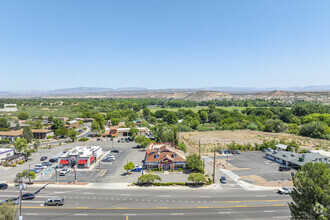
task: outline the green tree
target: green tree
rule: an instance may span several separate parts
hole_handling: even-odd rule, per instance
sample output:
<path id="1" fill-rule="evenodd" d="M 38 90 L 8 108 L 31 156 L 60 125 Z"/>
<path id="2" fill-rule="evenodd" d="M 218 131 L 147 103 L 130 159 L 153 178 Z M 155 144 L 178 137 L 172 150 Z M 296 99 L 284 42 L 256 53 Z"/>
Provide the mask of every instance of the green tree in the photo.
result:
<path id="1" fill-rule="evenodd" d="M 33 134 L 31 129 L 30 126 L 25 126 L 23 130 L 22 137 L 24 138 L 29 142 L 31 142 L 33 138 Z"/>
<path id="2" fill-rule="evenodd" d="M 187 148 L 185 144 L 182 142 L 179 143 L 177 148 L 180 150 L 185 151 L 183 152 L 187 152 Z"/>
<path id="3" fill-rule="evenodd" d="M 56 117 L 53 121 L 53 125 L 51 127 L 52 130 L 56 131 L 58 128 L 63 127 L 64 127 L 64 125 L 63 121 L 57 118 Z"/>
<path id="4" fill-rule="evenodd" d="M 200 117 L 201 120 L 204 125 L 208 120 L 208 115 L 207 111 L 204 110 L 199 113 Z"/>
<path id="5" fill-rule="evenodd" d="M 38 140 L 36 140 L 33 145 L 33 146 L 35 150 L 36 151 L 37 151 L 39 146 L 40 146 L 40 141 Z"/>
<path id="6" fill-rule="evenodd" d="M 191 173 L 190 175 L 189 173 L 188 180 L 189 181 L 190 181 L 196 184 L 203 184 L 207 181 L 206 180 L 205 176 L 201 173 Z"/>
<path id="7" fill-rule="evenodd" d="M 99 123 L 95 120 L 92 122 L 91 130 L 92 128 L 92 131 L 97 132 L 95 133 L 100 134 L 102 130 Z"/>
<path id="8" fill-rule="evenodd" d="M 16 179 L 15 177 L 14 182 L 18 182 L 21 178 L 29 178 L 30 183 L 31 181 L 31 179 L 35 179 L 36 177 L 36 175 L 34 171 L 26 170 L 25 170 L 22 172 L 17 174 Z"/>
<path id="9" fill-rule="evenodd" d="M 54 119 L 53 116 L 49 116 L 48 118 L 48 122 L 53 122 Z"/>
<path id="10" fill-rule="evenodd" d="M 143 116 L 146 120 L 149 119 L 150 115 L 151 117 L 151 113 L 150 109 L 146 108 L 144 109 L 143 110 Z"/>
<path id="11" fill-rule="evenodd" d="M 15 220 L 17 219 L 17 215 L 18 207 L 16 206 L 14 206 L 10 204 L 5 203 L 1 203 L 0 206 L 0 219 L 3 220 Z"/>
<path id="12" fill-rule="evenodd" d="M 289 133 L 292 134 L 298 134 L 299 132 L 299 126 L 296 124 L 289 124 L 288 129 Z"/>
<path id="13" fill-rule="evenodd" d="M 269 119 L 265 121 L 265 128 L 264 130 L 268 132 L 276 132 L 276 133 L 285 131 L 287 129 L 287 125 L 282 121 L 278 119 Z"/>
<path id="14" fill-rule="evenodd" d="M 28 158 L 32 155 L 32 151 L 34 150 L 28 150 L 30 149 L 26 148 L 24 149 L 24 153 L 28 160 Z"/>
<path id="15" fill-rule="evenodd" d="M 168 123 L 169 124 L 173 124 L 177 123 L 178 119 L 177 114 L 174 112 L 171 112 L 167 113 L 164 117 L 164 121 Z"/>
<path id="16" fill-rule="evenodd" d="M 192 129 L 196 130 L 197 128 L 200 124 L 198 119 L 194 117 L 190 120 L 189 124 Z"/>
<path id="17" fill-rule="evenodd" d="M 141 147 L 145 149 L 150 143 L 151 142 L 150 139 L 146 138 L 148 137 L 143 136 L 139 136 L 135 138 L 135 142 L 140 144 Z"/>
<path id="18" fill-rule="evenodd" d="M 42 129 L 43 127 L 42 121 L 39 119 L 35 121 L 33 125 L 33 128 L 36 129 Z"/>
<path id="19" fill-rule="evenodd" d="M 2 117 L 0 119 L 0 130 L 8 130 L 10 127 L 10 123 L 6 118 Z"/>
<path id="20" fill-rule="evenodd" d="M 59 127 L 59 128 L 55 130 L 55 135 L 58 136 L 65 136 L 69 133 L 68 132 L 67 128 L 63 127 Z"/>
<path id="21" fill-rule="evenodd" d="M 128 175 L 130 169 L 131 171 L 135 166 L 133 162 L 131 162 L 127 163 L 125 166 L 124 164 L 124 168 L 127 172 Z"/>
<path id="22" fill-rule="evenodd" d="M 291 196 L 293 202 L 289 202 L 289 207 L 291 211 L 292 219 L 312 219 L 325 220 L 330 218 L 330 212 L 329 208 L 330 202 L 330 190 L 329 186 L 330 178 L 330 164 L 318 163 L 307 163 L 294 175 L 293 180 L 294 187 Z"/>
<path id="23" fill-rule="evenodd" d="M 326 123 L 318 121 L 314 121 L 307 124 L 302 125 L 300 129 L 300 135 L 315 138 L 321 138 L 330 133 L 329 128 Z"/>
<path id="24" fill-rule="evenodd" d="M 158 126 L 157 124 L 156 130 L 157 128 L 156 133 L 156 142 L 159 143 L 163 142 L 165 138 L 163 137 L 165 136 L 164 133 L 164 128 L 163 124 L 159 124 Z"/>
<path id="25" fill-rule="evenodd" d="M 29 116 L 29 114 L 25 112 L 21 112 L 16 116 L 21 120 L 27 120 Z"/>
<path id="26" fill-rule="evenodd" d="M 17 138 L 14 142 L 15 149 L 19 152 L 20 152 L 28 147 L 27 142 L 28 141 L 24 138 Z"/>
<path id="27" fill-rule="evenodd" d="M 104 116 L 100 113 L 99 113 L 95 115 L 94 120 L 95 118 L 94 122 L 95 121 L 99 124 L 99 128 L 102 132 L 104 130 L 105 122 Z"/>
<path id="28" fill-rule="evenodd" d="M 146 174 L 144 175 L 143 175 L 138 178 L 138 182 L 142 183 L 143 184 L 152 184 L 155 180 L 159 180 L 159 181 L 161 180 L 160 176 L 152 174 Z"/>
<path id="29" fill-rule="evenodd" d="M 18 123 L 16 123 L 15 130 L 20 130 L 21 128 L 20 124 Z"/>
<path id="30" fill-rule="evenodd" d="M 178 145 L 178 130 L 177 126 L 173 125 L 173 143 L 174 145 Z"/>
<path id="31" fill-rule="evenodd" d="M 137 128 L 133 127 L 132 128 L 131 127 L 129 131 L 129 135 L 132 139 L 136 139 L 134 138 L 138 135 L 138 131 L 139 132 Z"/>
<path id="32" fill-rule="evenodd" d="M 188 156 L 187 155 L 186 161 L 187 159 L 187 168 L 190 169 L 195 170 L 193 171 L 201 172 L 203 169 L 203 165 L 202 161 L 197 154 L 192 154 Z"/>
<path id="33" fill-rule="evenodd" d="M 78 133 L 77 132 L 76 130 L 69 130 L 67 133 L 69 138 L 70 138 L 73 143 L 77 138 Z"/>

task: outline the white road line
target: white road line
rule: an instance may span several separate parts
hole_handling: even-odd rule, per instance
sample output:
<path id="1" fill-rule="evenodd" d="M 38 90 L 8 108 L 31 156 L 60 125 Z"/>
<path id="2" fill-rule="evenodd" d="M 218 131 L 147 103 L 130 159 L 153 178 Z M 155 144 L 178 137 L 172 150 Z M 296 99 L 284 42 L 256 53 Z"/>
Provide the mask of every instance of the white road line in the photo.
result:
<path id="1" fill-rule="evenodd" d="M 87 216 L 89 214 L 82 214 L 78 213 L 73 215 L 80 216 Z"/>
<path id="2" fill-rule="evenodd" d="M 210 198 L 210 196 L 198 196 L 201 198 Z"/>
<path id="3" fill-rule="evenodd" d="M 40 215 L 37 213 L 25 213 L 25 215 Z"/>
<path id="4" fill-rule="evenodd" d="M 119 194 L 122 196 L 131 196 L 131 194 Z"/>
<path id="5" fill-rule="evenodd" d="M 171 215 L 184 215 L 184 213 L 171 213 Z"/>
<path id="6" fill-rule="evenodd" d="M 136 216 L 138 214 L 122 214 L 125 216 Z"/>
<path id="7" fill-rule="evenodd" d="M 258 195 L 255 197 L 266 197 L 266 195 Z"/>
<path id="8" fill-rule="evenodd" d="M 93 193 L 85 193 L 87 192 L 83 193 L 84 194 L 95 194 Z"/>
<path id="9" fill-rule="evenodd" d="M 291 216 L 275 216 L 271 218 L 276 219 L 286 218 L 290 219 Z"/>
<path id="10" fill-rule="evenodd" d="M 230 214 L 232 212 L 219 212 L 219 214 Z"/>
<path id="11" fill-rule="evenodd" d="M 160 195 L 160 197 L 171 197 L 168 195 Z"/>
<path id="12" fill-rule="evenodd" d="M 277 212 L 274 210 L 265 210 L 264 212 L 266 213 L 267 211 L 267 213 L 270 212 Z"/>

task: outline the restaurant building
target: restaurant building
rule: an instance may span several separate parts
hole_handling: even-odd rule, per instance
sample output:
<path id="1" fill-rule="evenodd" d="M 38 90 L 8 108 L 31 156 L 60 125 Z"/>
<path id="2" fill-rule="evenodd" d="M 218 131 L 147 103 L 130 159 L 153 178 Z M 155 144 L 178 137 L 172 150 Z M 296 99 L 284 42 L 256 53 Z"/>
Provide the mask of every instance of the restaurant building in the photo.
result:
<path id="1" fill-rule="evenodd" d="M 61 168 L 65 166 L 69 166 L 72 167 L 76 165 L 77 165 L 77 168 L 81 169 L 88 168 L 93 164 L 96 162 L 97 158 L 101 156 L 102 150 L 101 146 L 78 146 L 74 148 L 74 149 L 67 152 L 59 157 L 59 167 Z"/>

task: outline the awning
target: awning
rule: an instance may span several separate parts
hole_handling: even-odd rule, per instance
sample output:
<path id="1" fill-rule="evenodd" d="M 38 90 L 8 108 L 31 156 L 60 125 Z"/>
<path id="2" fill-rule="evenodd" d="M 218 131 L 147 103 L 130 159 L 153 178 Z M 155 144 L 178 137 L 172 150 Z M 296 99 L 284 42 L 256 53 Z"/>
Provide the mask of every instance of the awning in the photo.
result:
<path id="1" fill-rule="evenodd" d="M 69 164 L 69 161 L 67 160 L 60 160 L 60 164 Z"/>
<path id="2" fill-rule="evenodd" d="M 87 164 L 87 160 L 78 160 L 78 164 Z"/>
<path id="3" fill-rule="evenodd" d="M 95 157 L 94 159 L 94 156 L 91 156 L 90 158 L 90 162 L 94 161 Z"/>

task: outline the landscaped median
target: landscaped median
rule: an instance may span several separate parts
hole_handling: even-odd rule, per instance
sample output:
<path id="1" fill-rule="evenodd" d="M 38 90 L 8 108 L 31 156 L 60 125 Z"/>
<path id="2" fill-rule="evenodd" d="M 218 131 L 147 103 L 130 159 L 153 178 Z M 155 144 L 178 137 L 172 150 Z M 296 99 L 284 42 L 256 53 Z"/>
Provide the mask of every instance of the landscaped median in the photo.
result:
<path id="1" fill-rule="evenodd" d="M 133 183 L 134 185 L 141 186 L 180 186 L 199 187 L 205 185 L 212 185 L 212 181 L 209 177 L 207 180 L 204 174 L 198 173 L 191 173 L 188 177 L 187 182 L 169 182 L 163 183 L 159 181 L 161 181 L 161 177 L 157 175 L 153 174 L 146 174 L 139 177 L 137 182 Z M 159 182 L 154 182 L 157 180 Z"/>

